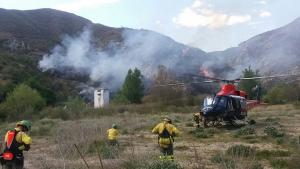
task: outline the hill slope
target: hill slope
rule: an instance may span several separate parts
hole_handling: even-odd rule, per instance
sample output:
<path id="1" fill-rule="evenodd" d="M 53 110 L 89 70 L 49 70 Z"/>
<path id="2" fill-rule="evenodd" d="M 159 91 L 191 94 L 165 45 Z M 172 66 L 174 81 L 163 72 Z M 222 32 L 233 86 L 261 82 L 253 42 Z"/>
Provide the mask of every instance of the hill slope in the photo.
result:
<path id="1" fill-rule="evenodd" d="M 228 49 L 224 51 L 207 53 L 199 49 L 193 48 L 176 42 L 170 38 L 151 31 L 109 27 L 99 24 L 95 24 L 88 20 L 79 16 L 66 12 L 50 9 L 25 10 L 27 11 L 0 9 L 0 50 L 21 53 L 27 52 L 30 56 L 44 56 L 40 63 L 41 69 L 54 71 L 63 78 L 71 78 L 75 80 L 87 82 L 87 77 L 93 82 L 104 82 L 106 86 L 110 86 L 119 87 L 125 76 L 128 69 L 136 67 L 140 68 L 146 77 L 151 77 L 159 65 L 164 65 L 178 74 L 183 74 L 190 73 L 197 74 L 205 69 L 209 69 L 214 75 L 221 77 L 231 76 L 235 78 L 240 76 L 242 70 L 251 65 L 253 68 L 258 69 L 263 73 L 280 73 L 293 70 L 294 71 L 299 70 L 300 60 L 300 50 L 299 46 L 300 42 L 299 29 L 297 29 L 300 25 L 300 18 L 290 24 L 281 28 L 258 35 L 242 43 L 237 47 Z"/>
<path id="2" fill-rule="evenodd" d="M 230 62 L 232 66 L 239 67 L 245 67 L 250 66 L 254 68 L 258 69 L 263 73 L 275 73 L 294 72 L 300 69 L 300 50 L 299 46 L 300 42 L 300 18 L 287 25 L 282 27 L 256 36 L 246 41 L 241 43 L 238 47 L 231 48 L 224 51 L 218 52 L 213 52 L 209 55 L 216 56 L 226 58 Z"/>
<path id="3" fill-rule="evenodd" d="M 56 63 L 51 65 L 44 65 L 43 69 L 54 71 L 54 76 L 58 76 L 64 79 L 71 79 L 77 81 L 88 81 L 85 77 L 89 77 L 93 83 L 104 82 L 110 87 L 112 82 L 114 87 L 120 86 L 129 68 L 139 67 L 143 73 L 146 77 L 151 77 L 159 65 L 164 65 L 170 69 L 178 73 L 192 73 L 199 72 L 200 68 L 208 64 L 205 63 L 210 60 L 205 52 L 199 49 L 193 48 L 176 42 L 170 38 L 154 32 L 145 30 L 139 30 L 124 28 L 112 28 L 99 24 L 95 24 L 88 20 L 79 16 L 66 12 L 50 9 L 24 10 L 26 11 L 0 9 L 0 50 L 21 54 L 25 53 L 29 56 L 48 57 L 50 63 Z"/>

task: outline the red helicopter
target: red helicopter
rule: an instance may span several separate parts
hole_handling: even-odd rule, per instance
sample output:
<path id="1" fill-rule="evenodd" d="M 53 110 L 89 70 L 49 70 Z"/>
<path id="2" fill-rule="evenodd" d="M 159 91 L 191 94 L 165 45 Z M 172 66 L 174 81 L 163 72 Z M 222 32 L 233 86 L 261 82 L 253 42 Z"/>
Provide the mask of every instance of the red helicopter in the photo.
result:
<path id="1" fill-rule="evenodd" d="M 238 83 L 243 80 L 265 79 L 286 77 L 295 76 L 299 76 L 300 74 L 284 74 L 282 75 L 264 76 L 244 78 L 240 78 L 233 80 L 228 80 L 206 77 L 214 81 L 211 82 L 220 82 L 227 83 L 222 86 L 220 91 L 216 94 L 214 98 L 208 97 L 204 99 L 203 107 L 199 112 L 194 114 L 194 119 L 198 127 L 200 126 L 200 122 L 202 122 L 204 127 L 206 127 L 210 125 L 214 126 L 219 125 L 223 122 L 228 123 L 235 125 L 238 120 L 242 120 L 245 121 L 247 116 L 247 111 L 257 106 L 264 104 L 260 102 L 260 90 L 261 92 L 260 86 L 255 86 L 256 96 L 256 100 L 247 100 L 248 96 L 246 92 L 241 90 L 237 90 L 234 84 Z"/>
<path id="2" fill-rule="evenodd" d="M 237 121 L 246 121 L 247 115 L 248 110 L 261 104 L 259 96 L 260 94 L 260 86 L 256 86 L 255 89 L 257 93 L 257 97 L 256 100 L 247 100 L 248 96 L 245 91 L 237 90 L 235 84 L 240 82 L 242 80 L 266 79 L 277 78 L 292 76 L 299 76 L 300 74 L 284 74 L 282 75 L 264 76 L 244 78 L 240 78 L 232 80 L 220 79 L 211 77 L 196 75 L 192 75 L 194 76 L 206 79 L 210 79 L 203 81 L 194 81 L 189 83 L 185 83 L 163 84 L 158 86 L 170 86 L 191 84 L 214 83 L 225 83 L 221 88 L 221 90 L 213 97 L 205 97 L 203 104 L 203 108 L 199 112 L 194 114 L 194 120 L 199 128 L 202 121 L 204 127 L 222 125 L 222 123 L 229 123 L 233 125 L 237 125 Z"/>

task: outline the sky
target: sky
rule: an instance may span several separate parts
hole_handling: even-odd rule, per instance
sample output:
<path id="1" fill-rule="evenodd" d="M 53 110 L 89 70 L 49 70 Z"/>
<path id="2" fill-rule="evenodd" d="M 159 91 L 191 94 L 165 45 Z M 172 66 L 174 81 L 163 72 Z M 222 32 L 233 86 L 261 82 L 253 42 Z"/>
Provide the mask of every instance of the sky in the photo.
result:
<path id="1" fill-rule="evenodd" d="M 300 4 L 300 0 L 0 0 L 0 8 L 25 10 L 41 8 L 52 8 L 70 12 L 88 19 L 95 23 L 99 23 L 113 27 L 127 27 L 137 29 L 146 29 L 155 31 L 164 34 L 181 43 L 202 49 L 207 52 L 224 50 L 228 48 L 236 46 L 240 43 L 256 35 L 285 25 L 300 17 L 300 12 L 299 8 Z"/>

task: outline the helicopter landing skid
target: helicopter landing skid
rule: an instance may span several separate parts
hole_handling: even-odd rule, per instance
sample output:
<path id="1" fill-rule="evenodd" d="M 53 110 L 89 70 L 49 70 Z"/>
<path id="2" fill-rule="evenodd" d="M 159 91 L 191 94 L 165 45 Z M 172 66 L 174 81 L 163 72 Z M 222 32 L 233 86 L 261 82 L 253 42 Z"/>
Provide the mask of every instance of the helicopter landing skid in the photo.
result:
<path id="1" fill-rule="evenodd" d="M 222 122 L 223 124 L 223 120 L 220 118 L 219 118 L 216 120 L 210 120 L 203 118 L 202 120 L 204 128 L 209 127 L 219 127 L 223 125 Z"/>

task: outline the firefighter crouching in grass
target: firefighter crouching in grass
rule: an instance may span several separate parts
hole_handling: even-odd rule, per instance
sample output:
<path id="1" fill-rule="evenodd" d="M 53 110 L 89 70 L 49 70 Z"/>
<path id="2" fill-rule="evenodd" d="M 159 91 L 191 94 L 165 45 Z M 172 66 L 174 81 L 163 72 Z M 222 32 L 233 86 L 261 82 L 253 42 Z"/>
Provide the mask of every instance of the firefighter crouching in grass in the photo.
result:
<path id="1" fill-rule="evenodd" d="M 164 118 L 162 122 L 158 124 L 153 128 L 152 133 L 157 134 L 158 134 L 158 143 L 160 147 L 161 151 L 163 155 L 161 156 L 160 157 L 161 160 L 174 160 L 173 151 L 173 147 L 174 137 L 177 136 L 178 136 L 179 132 L 177 128 L 173 125 L 171 119 L 167 118 Z"/>
<path id="2" fill-rule="evenodd" d="M 24 167 L 24 160 L 23 151 L 27 151 L 31 148 L 30 147 L 32 141 L 30 136 L 26 134 L 31 128 L 31 124 L 29 121 L 23 120 L 16 124 L 16 128 L 13 130 L 8 131 L 5 136 L 5 147 L 4 152 L 0 155 L 1 163 L 5 169 L 23 169 Z"/>
<path id="3" fill-rule="evenodd" d="M 202 112 L 198 112 L 193 114 L 194 120 L 196 123 L 197 128 L 200 128 L 200 122 L 202 122 L 203 121 L 202 116 Z"/>
<path id="4" fill-rule="evenodd" d="M 117 141 L 119 133 L 118 130 L 118 126 L 115 124 L 114 124 L 111 126 L 113 127 L 107 130 L 108 137 L 108 141 L 110 145 L 114 146 L 118 145 L 118 141 Z"/>

